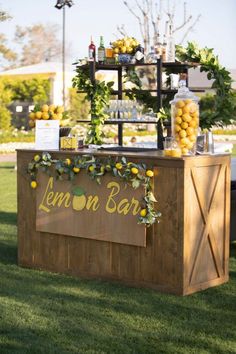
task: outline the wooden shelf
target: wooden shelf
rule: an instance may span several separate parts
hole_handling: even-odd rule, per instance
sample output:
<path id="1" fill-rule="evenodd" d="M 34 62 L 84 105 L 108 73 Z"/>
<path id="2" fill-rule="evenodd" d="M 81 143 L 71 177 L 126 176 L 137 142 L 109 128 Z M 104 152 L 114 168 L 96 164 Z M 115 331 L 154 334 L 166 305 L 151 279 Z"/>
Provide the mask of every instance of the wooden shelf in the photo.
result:
<path id="1" fill-rule="evenodd" d="M 157 124 L 157 120 L 133 120 L 129 119 L 123 120 L 122 119 L 118 120 L 119 119 L 113 120 L 108 119 L 104 121 L 104 124 L 118 124 L 118 125 L 127 123 L 128 124 Z M 86 124 L 91 123 L 91 120 L 78 120 L 75 122 L 80 123 L 84 123 Z"/>
<path id="2" fill-rule="evenodd" d="M 156 63 L 136 63 L 133 64 L 131 63 L 106 64 L 101 64 L 95 63 L 95 66 L 96 70 L 118 70 L 122 68 L 123 67 L 135 67 L 137 66 L 142 67 L 153 66 L 157 66 L 158 62 Z M 166 68 L 170 67 L 181 68 L 188 68 L 192 66 L 190 63 L 172 62 L 162 62 L 162 67 Z M 89 64 L 86 64 L 81 67 L 89 68 Z"/>

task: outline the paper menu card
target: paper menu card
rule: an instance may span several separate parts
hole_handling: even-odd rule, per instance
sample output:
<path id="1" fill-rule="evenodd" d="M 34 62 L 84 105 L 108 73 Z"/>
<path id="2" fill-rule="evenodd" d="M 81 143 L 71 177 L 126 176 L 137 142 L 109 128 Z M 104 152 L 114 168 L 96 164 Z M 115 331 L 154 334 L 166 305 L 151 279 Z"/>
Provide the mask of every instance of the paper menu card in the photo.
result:
<path id="1" fill-rule="evenodd" d="M 35 149 L 40 150 L 58 150 L 59 148 L 59 120 L 36 120 L 36 128 L 35 145 Z"/>

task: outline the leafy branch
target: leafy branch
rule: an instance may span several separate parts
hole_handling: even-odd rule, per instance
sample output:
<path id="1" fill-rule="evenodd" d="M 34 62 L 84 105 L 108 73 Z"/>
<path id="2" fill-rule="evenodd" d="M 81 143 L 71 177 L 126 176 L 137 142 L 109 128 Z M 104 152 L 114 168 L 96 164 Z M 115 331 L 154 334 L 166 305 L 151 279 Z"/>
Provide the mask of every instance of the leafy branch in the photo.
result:
<path id="1" fill-rule="evenodd" d="M 200 122 L 201 128 L 209 129 L 214 125 L 224 126 L 232 123 L 232 119 L 235 119 L 235 105 L 234 94 L 231 86 L 232 82 L 229 71 L 219 63 L 218 56 L 214 55 L 212 48 L 199 48 L 197 44 L 193 42 L 189 42 L 186 48 L 180 46 L 176 46 L 176 53 L 179 60 L 185 62 L 189 62 L 194 67 L 200 65 L 200 72 L 207 72 L 207 77 L 209 80 L 213 80 L 212 87 L 216 93 L 212 98 L 212 102 L 211 109 L 205 110 L 204 99 L 200 105 Z"/>
<path id="2" fill-rule="evenodd" d="M 91 117 L 91 122 L 87 134 L 86 143 L 93 144 L 102 145 L 103 133 L 102 127 L 107 116 L 105 112 L 104 113 L 104 108 L 108 105 L 111 94 L 112 87 L 115 82 L 110 82 L 106 83 L 103 81 L 95 80 L 95 82 L 92 82 L 90 77 L 89 70 L 88 66 L 76 65 L 76 75 L 73 79 L 73 87 L 77 88 L 77 91 L 84 91 L 86 94 L 85 99 L 91 102 L 91 107 L 90 111 Z"/>

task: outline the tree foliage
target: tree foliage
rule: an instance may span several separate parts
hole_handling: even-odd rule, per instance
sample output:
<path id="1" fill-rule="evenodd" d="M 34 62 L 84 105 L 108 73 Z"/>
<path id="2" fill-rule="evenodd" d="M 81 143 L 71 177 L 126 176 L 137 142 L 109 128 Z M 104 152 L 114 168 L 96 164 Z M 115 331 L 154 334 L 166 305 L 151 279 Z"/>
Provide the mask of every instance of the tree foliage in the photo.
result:
<path id="1" fill-rule="evenodd" d="M 11 114 L 7 107 L 10 103 L 12 99 L 12 93 L 10 89 L 7 89 L 2 81 L 0 81 L 0 130 L 6 130 L 10 128 L 11 120 Z"/>
<path id="2" fill-rule="evenodd" d="M 19 60 L 18 65 L 29 65 L 47 61 L 55 61 L 61 58 L 61 42 L 58 38 L 57 35 L 59 31 L 59 27 L 56 25 L 46 24 L 48 25 L 38 24 L 26 27 L 16 26 L 15 40 L 22 48 Z"/>
<path id="3" fill-rule="evenodd" d="M 0 33 L 0 55 L 2 60 L 2 58 L 4 59 L 11 62 L 11 61 L 15 61 L 17 57 L 17 54 L 8 47 L 7 39 L 6 39 L 5 35 Z M 0 9 L 0 22 L 3 22 L 9 19 L 11 19 L 11 16 L 6 12 Z"/>
<path id="4" fill-rule="evenodd" d="M 42 78 L 34 78 L 25 80 L 12 78 L 8 78 L 2 79 L 5 89 L 11 91 L 12 95 L 12 101 L 25 101 L 42 104 L 41 103 L 49 102 L 50 90 L 50 80 Z"/>
<path id="5" fill-rule="evenodd" d="M 176 18 L 176 10 L 175 1 L 171 0 L 167 2 L 163 0 L 135 0 L 135 2 L 131 0 L 123 0 L 124 5 L 126 6 L 129 11 L 136 19 L 139 25 L 141 35 L 146 53 L 147 53 L 149 49 L 152 44 L 156 46 L 160 40 L 161 36 L 162 38 L 167 35 L 167 29 L 170 24 L 172 27 L 172 32 L 174 35 L 178 32 L 182 32 L 182 38 L 179 43 L 183 43 L 183 42 L 188 35 L 194 28 L 198 22 L 201 16 L 200 13 L 195 19 L 188 9 L 186 0 L 183 4 L 183 16 L 180 23 L 177 23 Z M 118 31 L 125 36 L 127 35 L 124 25 L 117 27 Z M 160 33 L 164 30 L 162 29 L 165 28 L 165 33 Z"/>

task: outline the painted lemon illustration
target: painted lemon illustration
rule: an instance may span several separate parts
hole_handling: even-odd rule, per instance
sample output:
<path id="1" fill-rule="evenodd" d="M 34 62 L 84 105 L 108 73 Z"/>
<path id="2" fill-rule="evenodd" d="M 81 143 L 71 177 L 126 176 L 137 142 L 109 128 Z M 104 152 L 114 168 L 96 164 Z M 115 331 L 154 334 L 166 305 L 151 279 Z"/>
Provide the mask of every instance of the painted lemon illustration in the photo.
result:
<path id="1" fill-rule="evenodd" d="M 77 211 L 80 211 L 84 209 L 86 204 L 86 202 L 85 191 L 80 187 L 75 187 L 72 192 L 73 196 L 72 204 L 72 208 Z"/>

